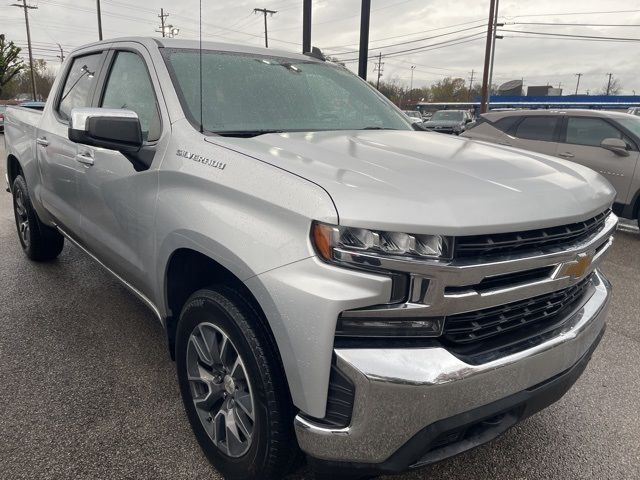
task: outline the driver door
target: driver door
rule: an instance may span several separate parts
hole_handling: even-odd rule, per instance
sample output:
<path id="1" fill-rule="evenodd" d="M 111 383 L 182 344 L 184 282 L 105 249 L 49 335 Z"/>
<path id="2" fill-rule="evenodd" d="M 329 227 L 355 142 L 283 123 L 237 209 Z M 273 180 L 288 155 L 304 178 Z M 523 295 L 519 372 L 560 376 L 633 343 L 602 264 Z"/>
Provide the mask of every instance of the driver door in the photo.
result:
<path id="1" fill-rule="evenodd" d="M 156 96 L 154 83 L 147 67 L 150 59 L 146 50 L 137 48 L 133 43 L 130 48 L 112 51 L 108 56 L 105 71 L 94 99 L 94 106 L 132 110 L 137 113 L 141 124 L 144 142 L 143 150 L 154 156 L 150 168 L 144 167 L 117 151 L 79 144 L 80 153 L 85 159 L 84 168 L 78 179 L 79 193 L 82 203 L 82 227 L 83 243 L 107 266 L 145 294 L 149 294 L 148 269 L 153 263 L 155 248 L 154 221 L 158 186 L 157 161 L 162 156 L 158 153 L 162 132 L 162 124 L 160 109 Z"/>

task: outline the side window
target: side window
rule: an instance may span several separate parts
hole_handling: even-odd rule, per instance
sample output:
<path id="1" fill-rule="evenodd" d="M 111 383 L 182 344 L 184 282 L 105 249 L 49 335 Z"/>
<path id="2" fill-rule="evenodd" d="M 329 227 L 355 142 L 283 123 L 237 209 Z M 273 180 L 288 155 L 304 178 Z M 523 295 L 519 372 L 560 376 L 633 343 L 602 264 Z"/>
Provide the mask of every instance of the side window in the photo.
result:
<path id="1" fill-rule="evenodd" d="M 143 138 L 147 141 L 155 141 L 160 137 L 161 125 L 154 89 L 144 61 L 139 55 L 131 52 L 122 51 L 117 53 L 109 74 L 102 100 L 101 107 L 132 110 L 137 113 L 141 123 Z"/>
<path id="2" fill-rule="evenodd" d="M 515 136 L 522 139 L 545 141 L 554 141 L 554 133 L 560 119 L 560 117 L 534 116 L 525 117 L 525 118 L 518 126 L 515 133 Z"/>
<path id="3" fill-rule="evenodd" d="M 65 120 L 69 120 L 72 108 L 77 108 L 90 106 L 92 93 L 97 79 L 97 70 L 100 64 L 102 52 L 98 53 L 75 58 L 70 68 L 65 82 L 62 89 L 62 93 L 59 101 L 57 110 L 61 118 Z"/>
<path id="4" fill-rule="evenodd" d="M 512 128 L 522 117 L 516 116 L 506 116 L 494 122 L 493 126 L 498 129 L 505 133 L 511 130 Z"/>
<path id="5" fill-rule="evenodd" d="M 604 120 L 599 118 L 587 117 L 569 117 L 567 123 L 566 143 L 589 146 L 600 146 L 601 142 L 606 138 L 612 138 L 625 139 L 629 145 L 628 139 L 616 128 Z"/>

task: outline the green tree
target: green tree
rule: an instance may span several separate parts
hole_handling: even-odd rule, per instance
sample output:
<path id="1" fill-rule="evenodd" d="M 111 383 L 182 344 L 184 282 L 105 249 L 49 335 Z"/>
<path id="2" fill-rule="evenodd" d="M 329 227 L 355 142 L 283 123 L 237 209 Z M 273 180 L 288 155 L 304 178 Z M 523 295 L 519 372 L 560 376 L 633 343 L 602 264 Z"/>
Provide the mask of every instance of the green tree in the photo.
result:
<path id="1" fill-rule="evenodd" d="M 466 102 L 469 98 L 469 89 L 465 80 L 461 78 L 446 77 L 432 85 L 430 89 L 431 95 L 430 100 L 434 102 Z"/>
<path id="2" fill-rule="evenodd" d="M 15 45 L 13 41 L 6 42 L 4 34 L 0 34 L 0 96 L 2 93 L 3 87 L 18 75 L 24 68 L 24 62 L 19 58 L 20 48 Z"/>
<path id="3" fill-rule="evenodd" d="M 12 81 L 7 84 L 0 98 L 7 99 L 15 98 L 22 94 L 26 94 L 31 99 L 31 79 L 30 68 L 27 63 L 19 74 L 14 77 Z M 34 76 L 38 98 L 45 100 L 49 94 L 55 78 L 54 74 L 47 68 L 47 62 L 42 59 L 34 59 Z"/>

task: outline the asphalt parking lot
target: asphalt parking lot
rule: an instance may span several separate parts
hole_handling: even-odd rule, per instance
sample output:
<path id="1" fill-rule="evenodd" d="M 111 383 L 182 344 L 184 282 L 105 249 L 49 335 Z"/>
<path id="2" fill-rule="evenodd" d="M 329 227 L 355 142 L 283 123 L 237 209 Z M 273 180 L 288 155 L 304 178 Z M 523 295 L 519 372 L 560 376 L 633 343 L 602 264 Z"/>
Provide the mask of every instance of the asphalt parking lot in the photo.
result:
<path id="1" fill-rule="evenodd" d="M 0 204 L 0 479 L 166 479 L 221 478 L 200 453 L 181 406 L 174 365 L 168 356 L 161 326 L 146 307 L 78 250 L 67 245 L 58 260 L 48 264 L 32 264 L 22 255 L 15 230 L 10 195 L 4 192 L 4 149 L 0 138 L 2 188 Z M 615 286 L 607 333 L 582 378 L 560 402 L 531 418 L 493 442 L 445 462 L 394 478 L 407 480 L 429 478 L 482 480 L 549 479 L 639 479 L 640 471 L 640 235 L 634 226 L 623 227 L 603 269 Z M 304 468 L 292 478 L 305 478 Z"/>

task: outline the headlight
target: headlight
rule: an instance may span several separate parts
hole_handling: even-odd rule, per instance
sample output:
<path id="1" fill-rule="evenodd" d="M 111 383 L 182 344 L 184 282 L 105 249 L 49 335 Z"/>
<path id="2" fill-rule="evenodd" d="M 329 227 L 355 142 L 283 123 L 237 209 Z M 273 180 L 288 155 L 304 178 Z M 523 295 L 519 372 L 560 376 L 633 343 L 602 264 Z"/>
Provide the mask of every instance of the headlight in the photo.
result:
<path id="1" fill-rule="evenodd" d="M 311 229 L 311 239 L 316 251 L 321 258 L 328 262 L 348 265 L 353 268 L 363 268 L 384 272 L 392 278 L 392 292 L 389 304 L 405 302 L 408 294 L 408 275 L 393 270 L 392 262 L 385 264 L 384 259 L 409 261 L 442 260 L 451 258 L 453 242 L 451 237 L 437 235 L 411 234 L 332 225 L 314 222 Z M 343 311 L 339 317 L 336 328 L 336 337 L 435 337 L 441 334 L 444 321 L 444 317 L 407 317 L 395 318 L 387 316 L 381 317 L 365 309 Z"/>
<path id="2" fill-rule="evenodd" d="M 405 257 L 419 259 L 446 259 L 451 257 L 451 238 L 438 235 L 411 234 L 400 232 L 392 232 L 332 225 L 316 222 L 312 223 L 311 239 L 317 252 L 325 261 L 336 261 L 339 252 L 344 251 L 382 256 Z"/>

